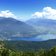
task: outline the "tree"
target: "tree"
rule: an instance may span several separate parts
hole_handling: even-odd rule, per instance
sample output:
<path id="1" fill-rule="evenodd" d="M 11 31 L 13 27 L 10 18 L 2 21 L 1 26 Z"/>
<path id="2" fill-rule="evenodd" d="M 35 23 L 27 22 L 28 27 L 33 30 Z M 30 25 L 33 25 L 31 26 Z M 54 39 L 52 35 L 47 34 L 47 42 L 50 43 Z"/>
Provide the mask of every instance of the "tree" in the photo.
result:
<path id="1" fill-rule="evenodd" d="M 2 54 L 1 52 L 1 56 L 9 56 L 9 49 L 3 49 Z"/>

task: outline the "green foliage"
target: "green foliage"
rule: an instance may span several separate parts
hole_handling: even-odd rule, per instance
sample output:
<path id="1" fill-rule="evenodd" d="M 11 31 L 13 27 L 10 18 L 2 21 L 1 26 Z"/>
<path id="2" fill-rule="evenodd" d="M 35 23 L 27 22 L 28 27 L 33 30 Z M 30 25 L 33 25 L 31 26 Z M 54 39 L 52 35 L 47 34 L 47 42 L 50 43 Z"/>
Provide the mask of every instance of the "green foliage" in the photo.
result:
<path id="1" fill-rule="evenodd" d="M 1 41 L 4 43 L 6 48 L 10 49 L 16 51 L 14 50 L 19 51 L 38 51 L 40 48 L 48 50 L 49 49 L 53 47 L 54 46 L 56 46 L 56 39 L 51 39 L 53 40 L 41 41 L 37 42 L 39 41 Z"/>
<path id="2" fill-rule="evenodd" d="M 34 51 L 22 51 L 18 50 L 20 51 L 14 50 L 12 50 L 8 48 L 5 48 L 4 45 L 0 44 L 0 56 L 56 56 L 56 47 L 54 47 L 48 50 L 42 49 L 42 48 L 37 51 L 33 50 Z M 2 47 L 1 48 L 1 46 L 2 46 Z"/>
<path id="3" fill-rule="evenodd" d="M 13 51 L 9 49 L 6 48 L 2 49 L 2 53 L 1 51 L 0 56 L 56 56 L 56 47 L 55 47 L 53 48 L 52 48 L 49 50 L 40 49 L 39 51 L 33 51 L 35 52 L 31 51 L 24 52 L 22 51 Z"/>
<path id="4" fill-rule="evenodd" d="M 3 56 L 9 56 L 9 50 L 7 49 L 3 49 L 2 53 L 0 54 Z"/>

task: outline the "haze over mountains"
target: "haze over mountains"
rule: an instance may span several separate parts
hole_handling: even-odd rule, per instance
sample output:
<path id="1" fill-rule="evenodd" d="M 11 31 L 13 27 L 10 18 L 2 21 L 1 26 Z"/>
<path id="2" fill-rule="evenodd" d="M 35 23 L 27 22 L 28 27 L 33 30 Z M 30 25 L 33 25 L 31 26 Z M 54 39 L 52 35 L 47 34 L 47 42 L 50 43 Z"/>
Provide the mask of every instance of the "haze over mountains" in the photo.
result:
<path id="1" fill-rule="evenodd" d="M 13 39 L 15 40 L 19 38 L 17 37 L 31 37 L 35 35 L 35 34 L 32 33 L 36 33 L 36 30 L 31 26 L 25 23 L 12 18 L 10 18 L 0 17 L 0 37 L 1 41 L 3 39 L 7 40 L 6 39 L 10 40 L 10 39 L 14 40 Z"/>
<path id="2" fill-rule="evenodd" d="M 31 19 L 26 22 L 27 23 L 32 26 L 36 29 L 36 31 L 40 32 L 39 33 L 36 38 L 36 39 L 39 38 L 43 40 L 54 39 L 56 39 L 56 20 L 48 19 L 44 19 L 38 18 L 40 19 L 36 18 L 35 19 Z"/>
<path id="3" fill-rule="evenodd" d="M 36 19 L 38 18 L 34 19 L 31 19 L 25 22 L 20 21 L 13 18 L 8 17 L 10 18 L 2 17 L 0 17 L 0 40 L 20 40 L 33 41 L 41 41 L 51 39 L 56 39 L 56 20 L 46 19 Z"/>

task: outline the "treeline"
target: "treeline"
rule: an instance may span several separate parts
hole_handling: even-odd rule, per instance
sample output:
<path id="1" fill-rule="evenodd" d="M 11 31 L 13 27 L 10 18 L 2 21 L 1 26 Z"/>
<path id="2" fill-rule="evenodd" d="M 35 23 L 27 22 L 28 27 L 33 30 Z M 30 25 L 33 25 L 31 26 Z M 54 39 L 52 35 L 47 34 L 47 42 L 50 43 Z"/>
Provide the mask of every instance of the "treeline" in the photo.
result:
<path id="1" fill-rule="evenodd" d="M 49 50 L 39 49 L 41 50 L 35 51 L 24 51 L 26 52 L 22 51 L 16 51 L 15 49 L 15 51 L 2 47 L 0 49 L 0 56 L 56 56 L 56 47 L 54 47 Z"/>

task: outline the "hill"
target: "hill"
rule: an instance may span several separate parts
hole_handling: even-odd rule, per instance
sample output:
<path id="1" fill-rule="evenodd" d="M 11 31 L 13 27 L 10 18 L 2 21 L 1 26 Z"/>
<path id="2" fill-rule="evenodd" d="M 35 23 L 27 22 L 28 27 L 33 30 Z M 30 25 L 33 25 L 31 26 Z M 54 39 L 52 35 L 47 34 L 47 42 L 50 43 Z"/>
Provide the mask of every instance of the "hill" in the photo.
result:
<path id="1" fill-rule="evenodd" d="M 41 41 L 3 41 L 3 42 L 5 45 L 5 47 L 10 49 L 20 51 L 18 50 L 23 51 L 30 51 L 35 50 L 36 51 L 40 49 L 46 49 L 47 50 L 54 46 L 56 46 L 56 39 L 51 39 L 53 40 Z"/>
<path id="2" fill-rule="evenodd" d="M 36 30 L 31 26 L 25 23 L 20 21 L 13 18 L 8 18 L 0 17 L 0 40 L 12 40 L 10 39 L 14 40 L 13 39 L 15 40 L 17 36 L 18 37 L 31 37 L 35 35 L 35 34 L 32 33 L 36 33 Z M 15 39 L 13 38 L 14 36 L 15 38 Z"/>
<path id="3" fill-rule="evenodd" d="M 38 33 L 37 36 L 37 38 L 44 40 L 52 39 L 56 39 L 56 20 L 46 19 L 41 19 L 35 18 L 37 19 L 31 19 L 26 21 L 26 23 L 34 27 Z"/>

